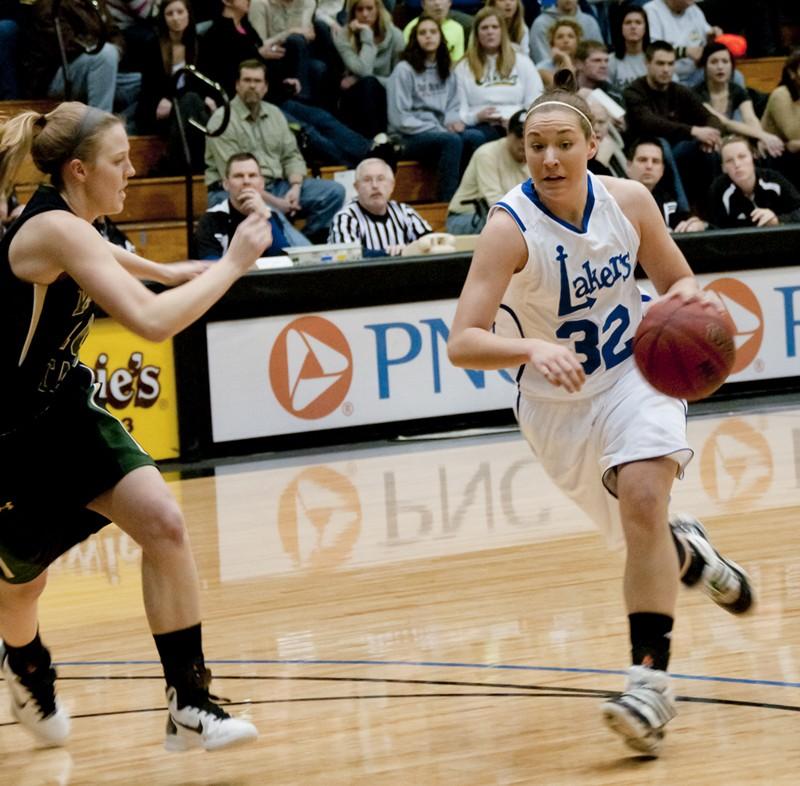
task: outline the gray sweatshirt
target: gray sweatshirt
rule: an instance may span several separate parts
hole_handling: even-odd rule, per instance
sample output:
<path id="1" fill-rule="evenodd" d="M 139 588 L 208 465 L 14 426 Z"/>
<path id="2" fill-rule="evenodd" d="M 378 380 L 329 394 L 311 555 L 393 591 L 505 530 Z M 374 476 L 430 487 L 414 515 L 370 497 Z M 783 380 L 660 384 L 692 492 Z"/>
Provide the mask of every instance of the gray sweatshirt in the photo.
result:
<path id="1" fill-rule="evenodd" d="M 405 45 L 402 32 L 393 24 L 387 31 L 382 41 L 376 45 L 374 38 L 374 32 L 370 29 L 359 31 L 361 49 L 357 52 L 350 38 L 347 28 L 343 28 L 340 35 L 336 36 L 334 40 L 335 45 L 348 73 L 361 78 L 374 75 L 385 87 L 389 76 L 397 63 Z"/>
<path id="2" fill-rule="evenodd" d="M 444 82 L 440 78 L 435 64 L 428 64 L 422 73 L 417 73 L 407 61 L 400 61 L 387 82 L 387 102 L 389 130 L 392 132 L 411 135 L 427 132 L 447 132 L 446 124 L 460 121 L 458 96 L 456 80 L 452 72 Z"/>

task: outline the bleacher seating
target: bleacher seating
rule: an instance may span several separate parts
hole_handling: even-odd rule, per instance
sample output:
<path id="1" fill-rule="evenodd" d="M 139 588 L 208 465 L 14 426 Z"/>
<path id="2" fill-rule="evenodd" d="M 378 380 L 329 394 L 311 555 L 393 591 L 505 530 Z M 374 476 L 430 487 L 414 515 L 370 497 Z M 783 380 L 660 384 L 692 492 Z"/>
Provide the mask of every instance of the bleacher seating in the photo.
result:
<path id="1" fill-rule="evenodd" d="M 129 181 L 124 211 L 113 219 L 128 236 L 142 255 L 159 262 L 170 262 L 185 259 L 187 255 L 185 224 L 186 211 L 185 182 L 183 177 L 155 177 L 154 173 L 165 152 L 165 141 L 156 136 L 131 136 L 130 140 L 132 164 L 137 174 Z M 416 162 L 399 162 L 394 199 L 412 204 L 436 231 L 443 231 L 448 205 L 436 202 L 436 177 Z M 44 177 L 28 158 L 19 171 L 15 188 L 20 201 L 26 201 Z M 0 101 L 0 121 L 26 109 L 35 109 L 42 112 L 48 111 L 56 104 L 51 101 Z M 207 192 L 202 176 L 194 176 L 193 181 L 193 206 L 195 218 L 205 210 Z M 346 167 L 324 167 L 321 176 L 332 180 L 336 171 L 343 171 Z"/>
<path id="2" fill-rule="evenodd" d="M 737 69 L 742 72 L 748 87 L 754 88 L 762 92 L 768 93 L 775 89 L 780 80 L 785 57 L 768 57 L 767 58 L 745 59 L 737 61 Z"/>

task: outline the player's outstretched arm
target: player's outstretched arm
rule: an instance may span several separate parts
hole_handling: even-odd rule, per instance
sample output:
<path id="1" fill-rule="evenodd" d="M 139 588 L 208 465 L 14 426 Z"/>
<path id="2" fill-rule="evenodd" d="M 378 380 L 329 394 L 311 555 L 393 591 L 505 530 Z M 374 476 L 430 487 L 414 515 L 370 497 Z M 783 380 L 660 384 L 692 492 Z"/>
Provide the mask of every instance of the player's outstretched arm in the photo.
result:
<path id="1" fill-rule="evenodd" d="M 122 325 L 148 340 L 160 341 L 172 336 L 192 323 L 220 298 L 235 281 L 249 269 L 271 241 L 270 225 L 254 214 L 240 224 L 224 257 L 203 274 L 174 289 L 157 294 L 153 293 L 118 263 L 108 244 L 90 224 L 65 212 L 53 211 L 33 218 L 15 238 L 11 248 L 11 263 L 14 274 L 25 280 L 46 284 L 53 282 L 63 271 L 73 278 L 89 296 Z"/>
<path id="2" fill-rule="evenodd" d="M 200 275 L 214 263 L 194 260 L 164 264 L 150 261 L 117 245 L 107 241 L 112 254 L 119 264 L 138 280 L 153 281 L 169 286 L 176 286 Z"/>
<path id="3" fill-rule="evenodd" d="M 504 293 L 514 273 L 522 269 L 527 261 L 527 246 L 512 217 L 502 209 L 493 213 L 478 239 L 468 274 L 461 292 L 448 343 L 448 356 L 453 365 L 475 369 L 498 369 L 525 363 L 527 358 L 523 342 L 518 339 L 501 337 L 493 334 L 491 329 Z"/>

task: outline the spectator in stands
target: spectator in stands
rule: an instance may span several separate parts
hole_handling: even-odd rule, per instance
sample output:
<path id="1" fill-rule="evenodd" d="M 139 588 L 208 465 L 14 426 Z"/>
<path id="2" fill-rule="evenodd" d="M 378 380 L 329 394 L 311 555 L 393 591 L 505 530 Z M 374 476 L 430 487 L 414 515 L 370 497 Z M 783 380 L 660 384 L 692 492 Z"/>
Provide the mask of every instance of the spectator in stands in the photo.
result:
<path id="1" fill-rule="evenodd" d="M 800 49 L 795 49 L 787 58 L 783 68 L 780 84 L 770 95 L 762 120 L 762 126 L 768 132 L 779 136 L 785 145 L 785 153 L 778 165 L 795 185 L 800 187 Z"/>
<path id="2" fill-rule="evenodd" d="M 156 33 L 151 21 L 159 4 L 158 0 L 105 0 L 112 19 L 121 32 L 125 43 L 125 48 L 123 58 L 120 64 L 120 70 L 128 72 L 142 72 L 143 64 L 140 56 L 155 39 Z"/>
<path id="3" fill-rule="evenodd" d="M 269 46 L 262 43 L 246 16 L 246 0 L 223 0 L 222 16 L 215 20 L 201 41 L 200 66 L 202 72 L 219 83 L 229 96 L 234 95 L 240 66 L 244 61 L 276 64 L 271 60 L 263 60 L 269 52 Z M 293 99 L 300 88 L 297 80 L 288 79 L 284 81 L 276 77 L 272 82 L 269 98 L 271 103 L 278 105 L 289 122 L 295 124 L 307 133 L 311 151 L 321 163 L 354 165 L 370 152 L 373 143 L 345 126 L 326 110 L 308 105 Z"/>
<path id="4" fill-rule="evenodd" d="M 667 166 L 665 162 L 664 149 L 660 140 L 656 138 L 642 138 L 633 144 L 630 149 L 627 171 L 629 178 L 641 183 L 650 191 L 659 207 L 665 222 L 671 231 L 678 233 L 701 231 L 707 228 L 706 223 L 697 216 L 691 214 L 682 195 L 682 186 L 676 184 L 677 172 Z"/>
<path id="5" fill-rule="evenodd" d="M 17 77 L 17 44 L 19 36 L 20 8 L 18 0 L 0 0 L 0 100 L 11 100 L 21 97 Z"/>
<path id="6" fill-rule="evenodd" d="M 461 122 L 482 134 L 484 143 L 504 136 L 506 123 L 514 113 L 523 108 L 527 109 L 544 90 L 541 77 L 528 56 L 514 51 L 499 11 L 491 7 L 484 7 L 475 15 L 472 32 L 465 57 L 453 69 L 458 87 Z"/>
<path id="7" fill-rule="evenodd" d="M 618 130 L 614 127 L 609 114 L 604 105 L 584 87 L 580 92 L 587 102 L 592 112 L 594 130 L 598 145 L 596 154 L 588 163 L 589 170 L 595 174 L 617 177 L 626 177 L 627 164 L 624 151 L 624 142 Z"/>
<path id="8" fill-rule="evenodd" d="M 690 89 L 674 81 L 675 50 L 668 42 L 654 40 L 646 51 L 647 75 L 633 81 L 624 91 L 627 110 L 626 117 L 629 138 L 656 137 L 665 139 L 670 146 L 664 155 L 672 154 L 691 199 L 696 199 L 701 191 L 719 172 L 718 154 L 721 124 L 703 105 L 698 96 Z"/>
<path id="9" fill-rule="evenodd" d="M 486 7 L 495 8 L 500 14 L 505 22 L 511 44 L 515 51 L 520 52 L 528 56 L 530 55 L 530 35 L 528 27 L 525 23 L 525 11 L 522 4 L 522 0 L 486 0 Z"/>
<path id="10" fill-rule="evenodd" d="M 527 110 L 520 110 L 509 119 L 506 137 L 483 145 L 476 150 L 448 207 L 447 231 L 455 235 L 478 234 L 486 223 L 489 208 L 514 187 L 530 177 L 526 162 L 524 142 L 524 121 Z"/>
<path id="11" fill-rule="evenodd" d="M 552 84 L 553 73 L 561 69 L 568 69 L 575 72 L 574 58 L 579 44 L 582 39 L 582 30 L 580 25 L 572 19 L 566 18 L 557 21 L 549 30 L 549 41 L 551 45 L 551 52 L 550 57 L 535 64 L 544 82 L 548 86 Z"/>
<path id="12" fill-rule="evenodd" d="M 721 153 L 723 172 L 712 184 L 707 203 L 709 221 L 714 226 L 723 228 L 776 226 L 780 224 L 800 222 L 800 192 L 780 173 L 770 169 L 762 169 L 755 166 L 753 151 L 747 138 L 733 135 L 723 140 Z"/>
<path id="13" fill-rule="evenodd" d="M 336 80 L 332 79 L 334 73 L 339 71 L 338 55 L 333 46 L 329 28 L 324 25 L 315 26 L 314 19 L 316 8 L 316 0 L 232 0 L 240 4 L 249 3 L 248 17 L 255 31 L 264 43 L 267 51 L 262 55 L 271 62 L 271 71 L 278 81 L 285 79 L 296 79 L 302 86 L 297 98 L 308 103 L 327 106 L 332 97 L 330 89 Z"/>
<path id="14" fill-rule="evenodd" d="M 326 25 L 333 39 L 334 39 L 343 32 L 343 23 L 346 24 L 346 14 L 344 8 L 346 4 L 341 0 L 317 0 L 315 15 L 315 22 Z M 391 6 L 391 11 L 394 6 L 393 0 L 390 0 Z"/>
<path id="15" fill-rule="evenodd" d="M 646 75 L 645 50 L 650 42 L 647 13 L 639 6 L 627 5 L 622 12 L 619 25 L 612 30 L 612 41 L 613 51 L 609 57 L 609 80 L 618 90 L 622 90 L 635 79 Z"/>
<path id="16" fill-rule="evenodd" d="M 575 54 L 575 67 L 578 86 L 587 90 L 601 89 L 618 104 L 624 108 L 624 99 L 622 95 L 608 80 L 609 68 L 609 56 L 607 47 L 602 41 L 584 40 L 579 44 Z"/>
<path id="17" fill-rule="evenodd" d="M 262 100 L 268 91 L 264 65 L 256 61 L 244 61 L 236 85 L 236 95 L 231 102 L 229 124 L 220 136 L 208 137 L 206 147 L 206 171 L 205 180 L 209 189 L 209 207 L 226 198 L 223 180 L 229 156 L 244 151 L 252 152 L 257 158 L 265 183 L 265 199 L 268 205 L 288 217 L 307 217 L 304 233 L 312 242 L 324 242 L 331 219 L 344 201 L 344 190 L 341 185 L 332 181 L 306 177 L 307 167 L 286 119 L 277 107 Z M 219 108 L 208 122 L 211 129 L 216 128 L 221 121 L 223 109 Z"/>
<path id="18" fill-rule="evenodd" d="M 555 22 L 567 18 L 577 23 L 581 27 L 578 37 L 595 40 L 603 40 L 602 32 L 595 17 L 578 9 L 578 0 L 556 0 L 555 5 L 547 8 L 534 20 L 530 32 L 530 51 L 531 59 L 537 64 L 550 58 L 553 45 L 550 40 L 549 33 Z"/>
<path id="19" fill-rule="evenodd" d="M 449 201 L 456 189 L 460 177 L 474 150 L 483 140 L 481 133 L 466 128 L 459 115 L 459 104 L 456 78 L 450 71 L 450 57 L 439 23 L 424 13 L 419 19 L 401 60 L 390 77 L 387 89 L 389 129 L 400 137 L 406 158 L 438 163 L 438 192 L 440 201 Z"/>
<path id="20" fill-rule="evenodd" d="M 221 14 L 213 22 L 202 38 L 199 65 L 202 72 L 220 85 L 229 97 L 234 95 L 238 72 L 239 64 L 245 60 L 259 59 L 265 62 L 277 61 L 286 54 L 283 46 L 270 41 L 263 41 L 250 22 L 247 15 L 250 0 L 221 0 L 222 4 Z M 294 95 L 294 87 L 290 90 Z"/>
<path id="21" fill-rule="evenodd" d="M 223 183 L 227 198 L 212 207 L 200 218 L 195 235 L 195 251 L 199 259 L 216 260 L 224 256 L 239 224 L 251 213 L 259 213 L 270 223 L 274 241 L 264 249 L 260 256 L 275 256 L 283 254 L 283 249 L 290 245 L 308 245 L 308 240 L 288 223 L 279 212 L 270 211 L 265 202 L 265 184 L 256 157 L 251 153 L 244 152 L 232 155 L 228 160 Z M 284 230 L 288 230 L 291 237 L 289 241 Z"/>
<path id="22" fill-rule="evenodd" d="M 340 115 L 347 125 L 371 139 L 387 129 L 386 91 L 385 85 L 405 46 L 402 32 L 393 23 L 392 18 L 380 0 L 348 0 L 346 25 L 335 38 L 335 44 L 347 72 L 341 81 Z"/>
<path id="23" fill-rule="evenodd" d="M 96 4 L 88 5 L 79 0 L 61 0 L 59 17 L 61 30 L 68 63 L 68 77 L 71 87 L 72 98 L 83 100 L 89 105 L 108 112 L 114 112 L 115 100 L 128 120 L 134 112 L 141 81 L 140 74 L 119 73 L 119 64 L 124 48 L 123 37 L 111 18 L 104 0 L 96 0 Z M 53 15 L 54 0 L 36 0 L 24 29 L 25 43 L 22 49 L 22 72 L 27 80 L 29 95 L 34 98 L 61 97 L 65 95 L 65 81 Z M 92 50 L 100 45 L 98 52 Z"/>
<path id="24" fill-rule="evenodd" d="M 784 153 L 784 144 L 780 137 L 764 130 L 755 112 L 752 100 L 747 90 L 733 80 L 735 61 L 729 49 L 721 43 L 712 42 L 705 47 L 699 63 L 705 78 L 694 88 L 707 110 L 719 120 L 725 130 L 753 139 L 758 145 L 759 153 L 777 158 Z"/>
<path id="25" fill-rule="evenodd" d="M 682 84 L 692 86 L 702 80 L 702 72 L 698 66 L 705 44 L 722 34 L 722 30 L 709 24 L 700 8 L 695 4 L 695 0 L 651 0 L 643 6 L 648 16 L 650 35 L 653 40 L 662 40 L 672 44 L 676 51 L 675 75 Z"/>
<path id="26" fill-rule="evenodd" d="M 185 171 L 184 153 L 173 105 L 178 102 L 190 150 L 193 172 L 203 172 L 205 135 L 187 122 L 193 118 L 204 126 L 216 106 L 212 98 L 205 98 L 202 83 L 181 77 L 179 85 L 174 84 L 173 75 L 184 66 L 196 65 L 198 60 L 198 40 L 190 0 L 166 0 L 159 7 L 157 22 L 158 36 L 147 44 L 141 56 L 142 68 L 142 90 L 137 110 L 137 130 L 142 134 L 158 134 L 168 139 L 167 153 L 158 168 L 159 174 L 177 174 Z"/>
<path id="27" fill-rule="evenodd" d="M 337 213 L 332 222 L 328 242 L 335 243 L 360 242 L 366 257 L 392 256 L 399 255 L 405 246 L 432 231 L 430 225 L 409 205 L 391 200 L 395 182 L 391 167 L 381 159 L 371 158 L 360 162 L 355 173 L 355 188 L 357 197 Z"/>
<path id="28" fill-rule="evenodd" d="M 456 63 L 463 57 L 465 49 L 465 36 L 464 27 L 451 16 L 451 0 L 422 0 L 422 14 L 408 23 L 402 31 L 407 45 L 412 41 L 412 32 L 416 27 L 417 23 L 425 16 L 435 20 L 439 25 L 449 53 L 451 63 Z"/>

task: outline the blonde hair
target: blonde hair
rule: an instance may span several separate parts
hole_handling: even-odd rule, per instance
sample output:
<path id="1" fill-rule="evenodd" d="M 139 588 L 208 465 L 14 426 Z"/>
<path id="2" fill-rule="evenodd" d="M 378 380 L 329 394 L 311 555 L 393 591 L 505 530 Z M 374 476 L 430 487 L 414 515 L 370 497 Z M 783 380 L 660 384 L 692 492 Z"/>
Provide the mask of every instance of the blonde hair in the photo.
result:
<path id="1" fill-rule="evenodd" d="M 376 44 L 380 42 L 385 38 L 393 23 L 391 15 L 385 7 L 382 0 L 373 0 L 376 6 L 377 16 L 376 22 L 373 28 L 374 39 Z M 347 0 L 347 20 L 345 25 L 350 42 L 356 52 L 360 52 L 361 46 L 361 41 L 358 32 L 349 28 L 349 23 L 355 19 L 356 9 L 359 4 L 363 0 Z"/>
<path id="2" fill-rule="evenodd" d="M 527 27 L 525 24 L 524 15 L 521 0 L 516 0 L 516 8 L 510 20 L 505 20 L 510 40 L 516 44 L 521 44 Z M 496 8 L 496 0 L 486 0 L 485 7 Z"/>
<path id="3" fill-rule="evenodd" d="M 501 31 L 501 41 L 496 66 L 498 74 L 503 78 L 507 78 L 513 70 L 516 60 L 516 54 L 512 47 L 505 21 L 498 10 L 491 6 L 486 6 L 477 12 L 473 21 L 471 36 L 464 56 L 476 81 L 482 79 L 486 68 L 487 56 L 478 40 L 478 32 L 480 24 L 486 19 L 492 17 L 497 18 Z"/>
<path id="4" fill-rule="evenodd" d="M 63 102 L 47 114 L 31 111 L 25 111 L 13 117 L 0 126 L 0 194 L 8 193 L 26 156 L 30 154 L 36 167 L 44 174 L 49 175 L 53 185 L 60 186 L 62 181 L 61 169 L 64 164 L 73 159 L 91 160 L 96 153 L 99 138 L 108 127 L 122 122 L 116 116 L 78 102 Z"/>
<path id="5" fill-rule="evenodd" d="M 558 18 L 548 29 L 548 41 L 551 47 L 554 45 L 555 34 L 560 27 L 570 27 L 576 35 L 576 47 L 581 43 L 583 35 L 583 29 L 579 23 L 573 19 L 568 17 Z"/>

